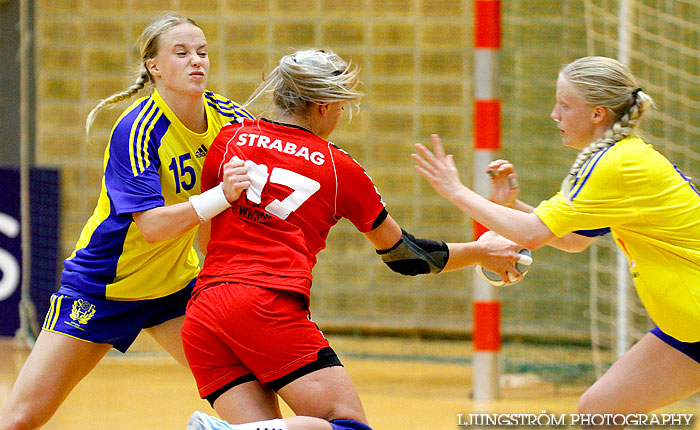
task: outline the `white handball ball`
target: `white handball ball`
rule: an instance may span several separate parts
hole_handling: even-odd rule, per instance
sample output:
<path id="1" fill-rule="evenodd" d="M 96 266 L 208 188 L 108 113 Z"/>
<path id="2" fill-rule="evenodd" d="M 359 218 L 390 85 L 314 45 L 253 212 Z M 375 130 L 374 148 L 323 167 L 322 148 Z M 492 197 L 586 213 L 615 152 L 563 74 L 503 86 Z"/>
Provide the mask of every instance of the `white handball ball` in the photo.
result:
<path id="1" fill-rule="evenodd" d="M 488 270 L 479 265 L 474 266 L 477 274 L 491 285 L 497 287 L 505 285 L 505 283 L 499 274 Z M 515 264 L 516 268 L 524 277 L 528 271 L 533 261 L 531 251 L 527 249 L 522 249 L 520 252 L 520 258 Z M 510 284 L 507 285 L 513 285 L 521 280 L 516 279 L 512 274 L 508 273 Z"/>

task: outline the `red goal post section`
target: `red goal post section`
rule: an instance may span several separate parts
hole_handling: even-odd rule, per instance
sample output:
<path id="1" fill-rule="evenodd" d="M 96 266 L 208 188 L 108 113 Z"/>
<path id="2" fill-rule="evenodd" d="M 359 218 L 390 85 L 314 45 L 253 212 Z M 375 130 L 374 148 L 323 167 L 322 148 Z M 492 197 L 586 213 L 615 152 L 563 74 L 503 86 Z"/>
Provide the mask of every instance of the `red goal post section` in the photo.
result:
<path id="1" fill-rule="evenodd" d="M 501 104 L 498 94 L 499 77 L 498 66 L 498 56 L 501 44 L 501 0 L 474 0 L 474 71 L 473 140 L 474 144 L 473 161 L 473 189 L 484 197 L 490 194 L 490 180 L 485 173 L 488 163 L 497 157 L 501 147 Z M 498 398 L 500 374 L 498 355 L 501 347 L 501 337 L 500 326 L 501 306 L 497 289 L 484 281 L 474 273 L 473 318 L 473 339 L 474 357 L 473 398 L 486 400 Z M 473 223 L 474 241 L 487 230 L 475 221 Z"/>

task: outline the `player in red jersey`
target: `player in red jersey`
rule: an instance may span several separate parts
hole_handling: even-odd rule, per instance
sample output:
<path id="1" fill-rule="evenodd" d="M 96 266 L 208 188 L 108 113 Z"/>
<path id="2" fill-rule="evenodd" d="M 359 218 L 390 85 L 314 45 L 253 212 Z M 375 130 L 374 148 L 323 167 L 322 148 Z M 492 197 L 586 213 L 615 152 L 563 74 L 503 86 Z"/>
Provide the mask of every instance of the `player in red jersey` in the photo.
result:
<path id="1" fill-rule="evenodd" d="M 489 233 L 474 243 L 448 243 L 412 237 L 392 219 L 369 176 L 351 156 L 327 140 L 339 121 L 344 106 L 359 107 L 358 71 L 332 52 L 305 50 L 283 57 L 279 65 L 255 92 L 251 100 L 270 90 L 277 113 L 276 120 L 246 120 L 225 126 L 211 146 L 203 168 L 202 191 L 216 188 L 224 177 L 236 179 L 241 196 L 229 209 L 213 217 L 205 262 L 189 304 L 182 333 L 186 355 L 202 397 L 209 401 L 221 417 L 232 423 L 254 423 L 230 426 L 234 429 L 368 429 L 367 420 L 355 388 L 332 348 L 309 316 L 309 298 L 316 255 L 324 248 L 329 229 L 344 217 L 369 239 L 390 269 L 408 275 L 448 271 L 479 263 L 508 280 L 508 271 L 521 279 L 514 266 L 521 246 Z M 224 423 L 197 411 L 190 420 L 190 430 L 221 428 Z M 281 420 L 275 392 L 291 407 L 298 416 Z M 226 194 L 229 202 L 238 196 Z"/>

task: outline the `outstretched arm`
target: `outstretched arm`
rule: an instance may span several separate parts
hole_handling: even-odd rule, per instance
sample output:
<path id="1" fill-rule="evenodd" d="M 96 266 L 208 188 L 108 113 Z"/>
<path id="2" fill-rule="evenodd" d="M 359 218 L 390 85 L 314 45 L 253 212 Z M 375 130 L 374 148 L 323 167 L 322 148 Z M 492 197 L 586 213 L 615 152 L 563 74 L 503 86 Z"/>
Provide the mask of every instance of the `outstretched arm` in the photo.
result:
<path id="1" fill-rule="evenodd" d="M 519 252 L 523 247 L 492 232 L 488 232 L 480 237 L 478 241 L 463 243 L 446 243 L 424 239 L 418 239 L 405 232 L 389 215 L 385 220 L 375 229 L 365 234 L 386 263 L 393 270 L 403 274 L 412 274 L 446 272 L 477 264 L 501 275 L 505 281 L 509 283 L 507 273 L 513 274 L 518 281 L 521 277 L 514 264 L 519 258 Z"/>
<path id="2" fill-rule="evenodd" d="M 534 213 L 527 213 L 494 203 L 476 193 L 461 183 L 452 155 L 445 155 L 439 135 L 432 135 L 434 153 L 421 144 L 416 144 L 417 154 L 411 154 L 415 161 L 417 171 L 426 178 L 437 192 L 465 213 L 489 229 L 530 249 L 536 249 L 548 243 L 556 237 Z"/>

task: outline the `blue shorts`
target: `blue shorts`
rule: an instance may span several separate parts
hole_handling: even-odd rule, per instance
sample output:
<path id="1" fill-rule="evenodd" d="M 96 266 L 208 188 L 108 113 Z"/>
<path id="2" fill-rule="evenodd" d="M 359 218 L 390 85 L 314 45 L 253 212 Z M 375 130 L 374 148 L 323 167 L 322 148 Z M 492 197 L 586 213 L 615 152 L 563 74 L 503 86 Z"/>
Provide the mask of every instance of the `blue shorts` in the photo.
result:
<path id="1" fill-rule="evenodd" d="M 663 341 L 669 345 L 683 353 L 691 358 L 700 364 L 700 342 L 694 342 L 688 343 L 679 341 L 672 337 L 666 334 L 665 334 L 658 326 L 651 330 L 651 333 L 655 335 Z"/>
<path id="2" fill-rule="evenodd" d="M 94 343 L 106 343 L 125 354 L 142 329 L 156 326 L 167 321 L 184 315 L 195 282 L 194 278 L 185 288 L 168 296 L 154 299 L 131 301 L 117 301 L 81 294 L 71 290 L 61 289 L 50 297 L 50 305 L 42 329 L 48 331 L 63 334 L 77 339 Z"/>

